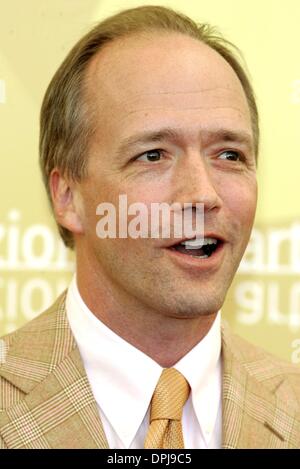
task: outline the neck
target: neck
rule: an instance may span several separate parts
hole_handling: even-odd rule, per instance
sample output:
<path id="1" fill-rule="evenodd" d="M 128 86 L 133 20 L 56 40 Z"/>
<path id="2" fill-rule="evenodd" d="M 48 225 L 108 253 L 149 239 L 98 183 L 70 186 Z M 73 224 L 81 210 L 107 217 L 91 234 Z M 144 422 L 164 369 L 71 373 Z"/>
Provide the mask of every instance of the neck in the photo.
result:
<path id="1" fill-rule="evenodd" d="M 106 284 L 105 279 L 94 273 L 88 277 L 80 268 L 77 272 L 77 283 L 80 294 L 83 300 L 92 313 L 108 327 L 118 335 L 135 347 L 147 355 L 164 368 L 171 367 L 190 351 L 193 347 L 203 339 L 210 329 L 215 319 L 217 313 L 190 318 L 180 318 L 167 316 L 158 311 L 152 310 L 136 303 L 133 299 L 129 299 L 124 296 L 121 298 L 116 295 L 111 286 Z"/>

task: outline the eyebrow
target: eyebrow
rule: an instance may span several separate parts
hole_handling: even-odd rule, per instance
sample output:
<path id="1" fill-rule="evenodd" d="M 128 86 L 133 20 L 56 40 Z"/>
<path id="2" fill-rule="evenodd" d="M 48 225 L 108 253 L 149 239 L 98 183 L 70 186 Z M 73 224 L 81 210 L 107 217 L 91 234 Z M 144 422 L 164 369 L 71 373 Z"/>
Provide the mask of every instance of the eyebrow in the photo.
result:
<path id="1" fill-rule="evenodd" d="M 131 136 L 124 139 L 117 152 L 119 157 L 120 157 L 134 146 L 157 142 L 170 141 L 177 142 L 183 139 L 183 134 L 177 130 L 166 127 L 168 128 L 163 128 L 156 131 L 144 131 Z M 244 145 L 252 152 L 254 149 L 254 144 L 252 135 L 244 130 L 235 130 L 224 128 L 216 128 L 218 129 L 210 130 L 202 129 L 200 132 L 202 137 L 206 144 L 209 144 L 214 141 L 219 141 L 231 143 L 236 143 Z"/>
<path id="2" fill-rule="evenodd" d="M 224 128 L 220 128 L 215 130 L 209 131 L 211 130 L 203 130 L 204 139 L 209 141 L 214 140 L 225 142 L 233 142 L 241 144 L 247 146 L 250 151 L 254 150 L 254 140 L 252 134 L 247 132 L 243 130 L 233 130 Z"/>
<path id="3" fill-rule="evenodd" d="M 180 133 L 175 130 L 170 128 L 165 128 L 155 131 L 144 131 L 131 136 L 124 139 L 121 145 L 118 150 L 118 154 L 120 157 L 134 146 L 150 143 L 166 141 L 167 140 L 178 141 Z"/>

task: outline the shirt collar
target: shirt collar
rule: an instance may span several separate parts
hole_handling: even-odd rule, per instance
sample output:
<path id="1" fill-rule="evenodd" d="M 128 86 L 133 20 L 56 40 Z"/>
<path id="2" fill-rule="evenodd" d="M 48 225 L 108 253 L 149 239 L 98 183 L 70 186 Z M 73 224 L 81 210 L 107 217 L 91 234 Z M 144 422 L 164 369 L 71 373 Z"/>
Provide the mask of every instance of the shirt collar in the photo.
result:
<path id="1" fill-rule="evenodd" d="M 174 366 L 177 370 L 181 372 L 189 383 L 192 391 L 191 395 L 193 407 L 202 432 L 203 437 L 208 444 L 215 426 L 219 408 L 219 404 L 221 397 L 221 315 L 220 311 L 216 317 L 214 322 L 205 337 L 178 362 Z"/>
<path id="2" fill-rule="evenodd" d="M 149 357 L 116 334 L 97 318 L 87 307 L 81 297 L 76 282 L 75 275 L 67 292 L 66 307 L 69 323 L 79 349 L 84 365 L 96 402 L 124 444 L 128 447 L 133 439 L 146 414 L 155 388 L 163 368 Z M 221 343 L 220 312 L 217 317 L 207 335 L 186 355 L 173 367 L 183 374 L 191 386 L 193 406 L 204 437 L 208 438 L 210 433 L 203 429 L 213 429 L 217 416 L 218 406 L 208 406 L 203 413 L 203 402 L 209 403 L 212 392 L 220 394 L 219 371 Z"/>

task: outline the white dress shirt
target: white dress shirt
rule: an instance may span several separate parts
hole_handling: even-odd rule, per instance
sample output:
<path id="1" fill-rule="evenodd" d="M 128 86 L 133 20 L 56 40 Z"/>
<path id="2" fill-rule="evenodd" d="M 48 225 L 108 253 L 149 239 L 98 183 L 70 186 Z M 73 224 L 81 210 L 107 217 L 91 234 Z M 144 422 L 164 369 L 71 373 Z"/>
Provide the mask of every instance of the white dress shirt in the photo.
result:
<path id="1" fill-rule="evenodd" d="M 149 425 L 149 406 L 155 388 L 163 368 L 149 357 L 116 334 L 104 324 L 88 309 L 80 295 L 75 275 L 67 291 L 66 308 L 69 323 L 79 349 L 91 388 L 98 407 L 100 416 L 110 449 L 142 449 Z M 205 337 L 174 366 L 186 378 L 191 388 L 191 393 L 184 407 L 182 423 L 185 448 L 220 448 L 222 435 L 221 364 L 221 343 L 220 312 Z"/>

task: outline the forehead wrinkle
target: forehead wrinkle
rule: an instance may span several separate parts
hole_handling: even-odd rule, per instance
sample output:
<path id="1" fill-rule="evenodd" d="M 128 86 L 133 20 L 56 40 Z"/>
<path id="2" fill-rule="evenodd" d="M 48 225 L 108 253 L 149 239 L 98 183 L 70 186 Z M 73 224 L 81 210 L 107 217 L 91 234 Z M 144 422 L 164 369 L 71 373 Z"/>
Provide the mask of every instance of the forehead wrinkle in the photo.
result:
<path id="1" fill-rule="evenodd" d="M 179 109 L 175 109 L 177 111 L 198 110 L 207 109 L 211 110 L 222 109 L 229 109 L 241 112 L 241 109 L 237 107 L 233 106 L 213 106 L 207 105 L 205 106 L 194 106 L 182 107 L 182 105 Z M 151 107 L 147 108 L 143 107 L 140 109 L 129 111 L 127 112 L 126 116 L 136 113 L 157 110 L 167 110 L 174 111 L 174 108 L 175 107 L 158 106 L 156 107 Z"/>
<path id="2" fill-rule="evenodd" d="M 200 103 L 195 102 L 195 94 L 187 96 L 184 91 L 180 95 L 188 98 L 177 102 L 172 100 L 174 93 L 168 92 L 162 92 L 160 93 L 148 93 L 145 100 L 142 95 L 137 95 L 133 98 L 128 98 L 128 96 L 118 100 L 112 99 L 109 108 L 111 116 L 113 120 L 118 119 L 119 124 L 125 121 L 129 118 L 133 118 L 140 113 L 148 114 L 153 112 L 162 115 L 161 112 L 165 113 L 172 112 L 181 112 L 192 111 L 190 112 L 204 111 L 208 112 L 215 111 L 229 110 L 244 116 L 250 122 L 250 111 L 248 106 L 241 97 L 237 102 L 230 99 L 230 96 L 215 98 L 211 95 L 207 102 Z M 159 100 L 160 95 L 166 98 L 162 103 Z M 105 108 L 108 104 L 102 101 Z M 159 98 L 151 100 L 152 96 Z M 114 106 L 114 112 L 111 111 Z M 101 114 L 101 106 L 99 109 Z M 149 118 L 149 116 L 142 116 Z"/>
<path id="3" fill-rule="evenodd" d="M 205 92 L 215 92 L 219 90 L 234 91 L 227 87 L 218 87 L 213 87 L 203 88 L 195 90 L 190 90 L 186 91 L 186 90 L 167 91 L 162 90 L 158 90 L 154 92 L 144 92 L 141 94 L 148 96 L 153 96 L 162 94 L 166 95 L 168 94 L 172 95 L 183 94 L 189 95 L 187 94 L 199 94 Z"/>
<path id="4" fill-rule="evenodd" d="M 125 105 L 130 106 L 134 106 L 139 103 L 141 98 L 154 98 L 163 96 L 167 98 L 176 98 L 177 94 L 182 96 L 187 98 L 185 99 L 191 98 L 193 104 L 195 100 L 195 95 L 199 95 L 199 99 L 201 99 L 201 95 L 208 93 L 214 93 L 217 95 L 222 92 L 226 91 L 226 95 L 221 95 L 221 99 L 227 99 L 233 97 L 236 101 L 237 97 L 235 91 L 236 90 L 226 87 L 212 87 L 210 88 L 206 88 L 195 90 L 172 90 L 174 91 L 163 90 L 147 91 L 147 89 L 142 89 L 137 93 L 135 87 L 133 95 L 128 97 L 128 92 L 130 95 L 130 90 L 126 89 L 126 94 L 124 91 L 123 98 L 119 95 L 119 104 L 122 108 Z M 241 103 L 245 103 L 247 105 L 246 97 L 242 94 L 238 99 Z M 112 93 L 112 98 L 114 98 L 114 93 L 110 92 Z M 214 98 L 213 95 L 210 99 Z"/>
<path id="5" fill-rule="evenodd" d="M 217 110 L 226 110 L 230 108 L 227 106 L 212 106 L 206 105 L 208 106 L 204 106 L 182 107 L 182 106 L 178 109 L 174 109 L 174 107 L 159 106 L 155 107 L 142 107 L 139 109 L 131 110 L 126 110 L 122 117 L 118 114 L 118 122 L 121 123 L 125 121 L 129 118 L 137 114 L 143 113 L 145 114 L 158 111 L 169 112 L 175 112 L 197 111 L 201 111 L 206 110 L 210 111 Z M 237 112 L 239 114 L 243 113 L 242 109 L 231 105 L 230 109 Z M 199 121 L 201 120 L 201 116 L 199 116 Z M 215 120 L 218 120 L 217 116 Z"/>

